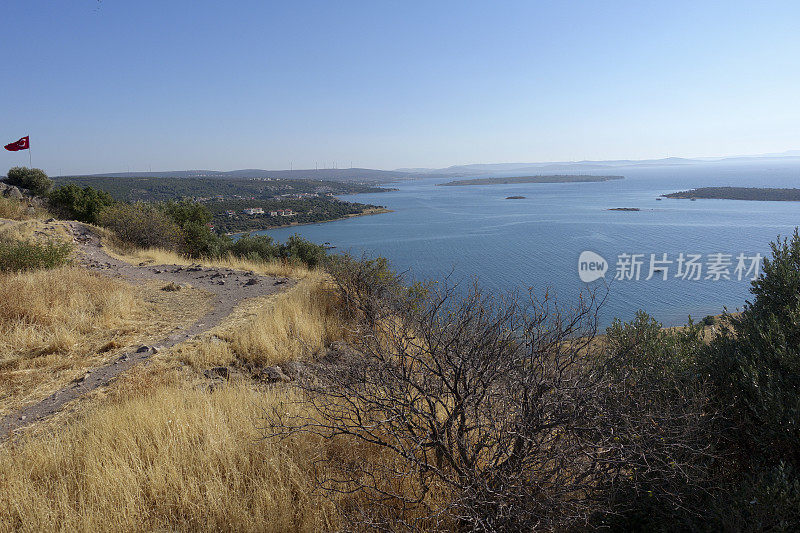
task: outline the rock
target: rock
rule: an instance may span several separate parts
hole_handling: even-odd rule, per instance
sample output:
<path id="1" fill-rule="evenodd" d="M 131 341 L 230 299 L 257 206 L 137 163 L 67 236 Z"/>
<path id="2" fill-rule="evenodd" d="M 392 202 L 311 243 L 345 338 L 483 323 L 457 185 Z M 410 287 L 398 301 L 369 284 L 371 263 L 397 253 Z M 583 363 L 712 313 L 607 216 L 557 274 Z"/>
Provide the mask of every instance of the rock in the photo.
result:
<path id="1" fill-rule="evenodd" d="M 250 278 L 252 279 L 248 279 L 248 281 L 243 285 L 248 286 L 254 285 L 259 283 L 259 280 L 254 278 Z"/>
<path id="2" fill-rule="evenodd" d="M 297 361 L 289 361 L 289 362 L 281 364 L 280 368 L 290 380 L 296 380 L 300 379 L 303 375 L 307 373 L 307 368 L 305 364 L 301 362 Z"/>
<path id="3" fill-rule="evenodd" d="M 7 186 L 7 188 L 3 191 L 3 195 L 8 198 L 20 200 L 23 198 L 23 194 L 21 192 L 17 187 L 13 186 Z"/>
<path id="4" fill-rule="evenodd" d="M 45 223 L 48 224 L 56 222 L 56 219 L 54 218 L 50 218 L 46 220 Z"/>
<path id="5" fill-rule="evenodd" d="M 32 206 L 30 206 L 26 208 L 25 212 L 29 215 L 35 215 L 36 213 L 36 208 Z"/>
<path id="6" fill-rule="evenodd" d="M 219 367 L 214 367 L 208 370 L 204 373 L 207 377 L 212 378 L 218 376 L 223 378 L 228 379 L 230 375 L 230 371 L 228 367 L 222 366 L 217 366 Z"/>
<path id="7" fill-rule="evenodd" d="M 270 366 L 272 367 L 267 367 L 262 370 L 259 376 L 261 380 L 268 383 L 287 382 L 291 381 L 291 378 L 284 373 L 282 369 L 278 366 Z"/>
<path id="8" fill-rule="evenodd" d="M 136 351 L 136 353 L 143 353 L 151 351 L 151 347 L 145 345 L 141 345 Z"/>

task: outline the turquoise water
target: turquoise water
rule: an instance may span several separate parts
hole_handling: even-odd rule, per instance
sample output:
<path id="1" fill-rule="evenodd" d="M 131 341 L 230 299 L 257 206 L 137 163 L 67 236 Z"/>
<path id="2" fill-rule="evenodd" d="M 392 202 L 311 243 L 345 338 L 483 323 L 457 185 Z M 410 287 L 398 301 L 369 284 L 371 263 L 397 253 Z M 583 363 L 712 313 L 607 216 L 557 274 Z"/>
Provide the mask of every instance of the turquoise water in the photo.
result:
<path id="1" fill-rule="evenodd" d="M 383 205 L 395 211 L 391 213 L 265 232 L 281 240 L 296 232 L 316 242 L 331 242 L 339 251 L 384 256 L 413 279 L 434 279 L 451 274 L 451 279 L 464 282 L 476 277 L 484 288 L 496 291 L 532 288 L 538 292 L 553 288 L 562 302 L 570 303 L 585 285 L 578 277 L 578 256 L 586 249 L 605 257 L 609 269 L 605 277 L 609 293 L 601 315 L 605 325 L 614 317 L 629 319 L 642 308 L 666 325 L 684 324 L 689 314 L 696 319 L 740 307 L 748 297 L 749 280 L 735 280 L 736 255 L 769 254 L 769 241 L 791 232 L 800 222 L 800 203 L 717 200 L 655 200 L 661 194 L 703 186 L 747 186 L 800 187 L 800 165 L 760 165 L 637 168 L 600 172 L 626 175 L 626 180 L 594 183 L 493 185 L 461 187 L 436 187 L 442 179 L 427 179 L 397 184 L 398 192 L 349 196 L 342 199 Z M 674 277 L 676 264 L 667 267 L 668 280 L 662 281 L 660 273 L 646 281 L 651 253 L 674 261 L 680 253 L 702 254 L 704 264 L 712 253 L 732 254 L 731 280 L 685 280 Z M 619 254 L 645 254 L 640 280 L 613 280 Z M 607 211 L 614 207 L 637 207 L 641 212 Z M 510 195 L 526 195 L 524 200 L 505 200 Z"/>

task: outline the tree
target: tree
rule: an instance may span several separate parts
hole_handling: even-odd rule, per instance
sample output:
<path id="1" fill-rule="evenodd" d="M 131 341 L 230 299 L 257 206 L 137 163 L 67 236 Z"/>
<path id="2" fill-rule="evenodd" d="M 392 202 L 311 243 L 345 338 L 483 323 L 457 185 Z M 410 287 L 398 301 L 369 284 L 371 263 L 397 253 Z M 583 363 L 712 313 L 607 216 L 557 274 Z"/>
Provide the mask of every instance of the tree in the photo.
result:
<path id="1" fill-rule="evenodd" d="M 60 211 L 63 215 L 80 221 L 94 224 L 98 223 L 100 212 L 115 203 L 114 199 L 106 192 L 89 186 L 82 188 L 74 183 L 59 187 L 49 193 L 50 206 Z"/>
<path id="2" fill-rule="evenodd" d="M 24 167 L 14 167 L 8 170 L 6 181 L 8 184 L 18 186 L 29 190 L 38 195 L 44 195 L 48 193 L 53 185 L 53 181 L 49 179 L 45 172 L 40 169 Z"/>

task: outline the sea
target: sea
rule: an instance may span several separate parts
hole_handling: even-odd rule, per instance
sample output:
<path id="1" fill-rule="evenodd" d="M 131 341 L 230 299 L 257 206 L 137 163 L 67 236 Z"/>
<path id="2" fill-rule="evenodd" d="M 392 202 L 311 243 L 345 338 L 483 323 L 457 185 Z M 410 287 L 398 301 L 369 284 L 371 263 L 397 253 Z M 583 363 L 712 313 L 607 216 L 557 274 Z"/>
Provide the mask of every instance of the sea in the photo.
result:
<path id="1" fill-rule="evenodd" d="M 760 257 L 770 257 L 770 242 L 791 234 L 800 223 L 800 202 L 772 202 L 729 200 L 658 199 L 664 194 L 703 186 L 800 187 L 800 162 L 772 162 L 715 163 L 661 166 L 636 166 L 585 171 L 580 174 L 623 175 L 626 179 L 600 182 L 544 184 L 504 184 L 446 187 L 437 184 L 469 176 L 421 179 L 390 184 L 400 190 L 382 193 L 341 196 L 345 200 L 380 205 L 393 211 L 389 213 L 261 232 L 283 241 L 294 232 L 317 243 L 329 242 L 337 252 L 348 252 L 356 256 L 387 257 L 396 270 L 405 272 L 408 280 L 449 280 L 465 290 L 475 279 L 481 288 L 498 294 L 516 290 L 556 294 L 561 306 L 571 307 L 586 288 L 594 288 L 606 298 L 600 311 L 601 326 L 608 326 L 614 318 L 630 321 L 641 308 L 666 326 L 676 326 L 727 310 L 736 312 L 751 296 L 749 291 Z M 599 255 L 606 264 L 605 274 L 588 283 L 579 277 L 579 257 L 586 251 Z M 637 208 L 641 211 L 615 211 L 611 208 Z M 507 196 L 526 196 L 515 200 Z"/>

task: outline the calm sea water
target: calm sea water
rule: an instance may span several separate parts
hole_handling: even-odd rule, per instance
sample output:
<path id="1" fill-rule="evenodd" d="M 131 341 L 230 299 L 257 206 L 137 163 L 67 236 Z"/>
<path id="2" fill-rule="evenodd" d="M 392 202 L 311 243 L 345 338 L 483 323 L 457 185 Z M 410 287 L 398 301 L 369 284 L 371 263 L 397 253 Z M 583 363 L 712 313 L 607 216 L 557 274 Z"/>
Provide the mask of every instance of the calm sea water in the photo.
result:
<path id="1" fill-rule="evenodd" d="M 625 180 L 594 183 L 497 185 L 458 187 L 435 186 L 442 179 L 428 179 L 397 184 L 397 192 L 348 196 L 342 199 L 384 205 L 395 212 L 334 222 L 268 231 L 269 235 L 281 240 L 296 232 L 315 242 L 331 242 L 339 251 L 388 257 L 398 270 L 408 270 L 412 279 L 435 279 L 452 273 L 451 279 L 467 281 L 476 276 L 483 287 L 493 291 L 554 289 L 561 302 L 570 303 L 585 285 L 578 277 L 577 265 L 580 252 L 590 249 L 604 257 L 610 266 L 606 278 L 610 292 L 601 317 L 606 326 L 613 317 L 629 319 L 642 308 L 666 325 L 684 324 L 689 314 L 696 319 L 740 307 L 748 297 L 749 281 L 736 281 L 733 272 L 738 254 L 769 254 L 769 243 L 779 235 L 789 235 L 800 222 L 800 202 L 762 202 L 719 200 L 655 200 L 661 194 L 703 186 L 745 186 L 800 187 L 800 164 L 761 165 L 667 167 L 619 169 L 604 173 L 625 175 Z M 668 281 L 658 274 L 646 282 L 651 252 L 675 261 L 679 253 L 703 254 L 704 264 L 711 253 L 732 254 L 731 281 L 685 280 L 674 278 L 676 265 L 667 266 Z M 619 254 L 645 254 L 640 280 L 614 280 Z M 608 211 L 615 207 L 640 207 L 640 212 Z M 511 195 L 524 195 L 526 200 L 505 200 Z"/>

